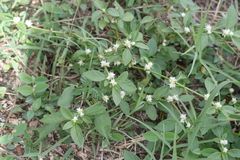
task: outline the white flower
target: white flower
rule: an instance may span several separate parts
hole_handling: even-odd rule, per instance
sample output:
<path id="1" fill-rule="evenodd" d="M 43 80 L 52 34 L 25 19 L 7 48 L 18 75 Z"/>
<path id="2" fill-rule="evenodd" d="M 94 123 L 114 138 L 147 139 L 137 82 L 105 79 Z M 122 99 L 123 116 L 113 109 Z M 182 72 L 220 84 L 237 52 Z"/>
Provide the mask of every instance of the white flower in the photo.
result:
<path id="1" fill-rule="evenodd" d="M 229 150 L 225 147 L 224 146 L 222 152 L 225 153 Z"/>
<path id="2" fill-rule="evenodd" d="M 72 120 L 75 124 L 78 119 L 77 116 L 73 116 L 75 117 L 72 119 Z"/>
<path id="3" fill-rule="evenodd" d="M 28 27 L 32 26 L 32 24 L 33 24 L 31 20 L 26 20 L 25 23 Z"/>
<path id="4" fill-rule="evenodd" d="M 84 116 L 83 109 L 79 108 L 77 108 L 77 111 L 78 113 L 81 117 Z"/>
<path id="5" fill-rule="evenodd" d="M 230 93 L 233 93 L 234 91 L 233 87 L 232 89 L 231 87 L 229 90 Z"/>
<path id="6" fill-rule="evenodd" d="M 102 60 L 105 59 L 103 55 L 99 54 L 98 57 L 101 61 Z"/>
<path id="7" fill-rule="evenodd" d="M 167 100 L 170 104 L 171 101 L 172 103 L 174 99 L 173 96 L 169 96 L 168 95 Z"/>
<path id="8" fill-rule="evenodd" d="M 173 99 L 177 101 L 179 100 L 178 97 L 179 96 L 175 94 L 174 96 L 173 94 Z"/>
<path id="9" fill-rule="evenodd" d="M 108 75 L 108 76 L 109 77 L 105 78 L 109 80 L 114 78 L 115 74 L 113 72 L 109 72 Z"/>
<path id="10" fill-rule="evenodd" d="M 137 62 L 135 58 L 132 58 L 131 66 L 132 65 L 136 65 Z"/>
<path id="11" fill-rule="evenodd" d="M 177 79 L 174 77 L 170 77 L 169 80 L 170 84 L 169 82 L 170 88 L 174 88 L 176 85 Z"/>
<path id="12" fill-rule="evenodd" d="M 147 95 L 146 98 L 147 102 L 152 102 L 152 95 Z"/>
<path id="13" fill-rule="evenodd" d="M 85 65 L 83 64 L 85 63 L 81 60 L 77 63 L 81 66 Z"/>
<path id="14" fill-rule="evenodd" d="M 220 102 L 215 102 L 214 105 L 216 109 L 218 109 L 222 108 L 222 106 Z"/>
<path id="15" fill-rule="evenodd" d="M 138 90 L 141 91 L 143 89 L 140 87 L 138 87 Z"/>
<path id="16" fill-rule="evenodd" d="M 133 47 L 136 43 L 135 42 L 131 42 L 131 44 Z"/>
<path id="17" fill-rule="evenodd" d="M 209 93 L 204 95 L 204 100 L 208 100 L 208 99 L 210 95 Z"/>
<path id="18" fill-rule="evenodd" d="M 228 141 L 226 140 L 220 140 L 220 144 L 223 145 L 227 145 L 228 143 Z"/>
<path id="19" fill-rule="evenodd" d="M 184 27 L 184 29 L 185 33 L 189 33 L 190 32 L 190 28 L 188 27 Z"/>
<path id="20" fill-rule="evenodd" d="M 233 32 L 229 29 L 224 29 L 222 30 L 223 34 L 222 35 L 223 37 L 228 36 L 232 36 L 233 34 Z"/>
<path id="21" fill-rule="evenodd" d="M 236 104 L 237 103 L 237 99 L 236 98 L 232 98 L 232 100 L 230 100 L 234 103 L 232 104 Z"/>
<path id="22" fill-rule="evenodd" d="M 109 63 L 110 64 L 108 61 L 107 63 L 106 60 L 102 60 L 101 63 L 101 67 L 110 67 Z"/>
<path id="23" fill-rule="evenodd" d="M 113 19 L 111 19 L 111 23 L 117 23 L 117 20 Z"/>
<path id="24" fill-rule="evenodd" d="M 116 52 L 119 47 L 119 44 L 114 44 L 113 47 L 114 51 Z"/>
<path id="25" fill-rule="evenodd" d="M 91 53 L 91 50 L 90 49 L 86 49 L 85 52 L 87 54 Z"/>
<path id="26" fill-rule="evenodd" d="M 191 124 L 188 122 L 186 122 L 186 127 L 189 128 L 191 127 Z"/>
<path id="27" fill-rule="evenodd" d="M 19 23 L 21 20 L 21 18 L 19 17 L 14 17 L 13 19 L 14 23 Z"/>
<path id="28" fill-rule="evenodd" d="M 114 66 L 118 66 L 122 63 L 120 61 L 114 61 Z"/>
<path id="29" fill-rule="evenodd" d="M 127 40 L 124 41 L 124 45 L 128 47 L 129 48 L 131 48 L 132 44 L 132 42 L 127 39 Z"/>
<path id="30" fill-rule="evenodd" d="M 125 91 L 120 91 L 121 98 L 123 99 L 126 94 Z"/>
<path id="31" fill-rule="evenodd" d="M 181 16 L 184 17 L 185 17 L 186 14 L 185 13 L 181 13 Z"/>
<path id="32" fill-rule="evenodd" d="M 211 30 L 212 29 L 211 24 L 210 26 L 209 24 L 205 26 L 205 30 L 207 31 L 207 34 L 211 34 L 212 33 Z"/>
<path id="33" fill-rule="evenodd" d="M 104 101 L 107 103 L 109 99 L 110 98 L 106 95 L 102 95 L 103 102 Z"/>
<path id="34" fill-rule="evenodd" d="M 150 70 L 152 68 L 153 64 L 154 63 L 150 62 L 149 63 L 145 65 L 144 70 Z"/>
<path id="35" fill-rule="evenodd" d="M 70 67 L 72 67 L 74 65 L 70 63 L 69 66 Z"/>
<path id="36" fill-rule="evenodd" d="M 107 53 L 112 51 L 112 48 L 109 48 L 104 51 Z"/>
<path id="37" fill-rule="evenodd" d="M 117 85 L 117 81 L 116 83 L 115 79 L 111 79 L 110 84 L 112 84 L 112 86 Z"/>
<path id="38" fill-rule="evenodd" d="M 181 114 L 180 117 L 181 120 L 179 121 L 182 123 L 184 123 L 186 119 L 186 114 Z"/>

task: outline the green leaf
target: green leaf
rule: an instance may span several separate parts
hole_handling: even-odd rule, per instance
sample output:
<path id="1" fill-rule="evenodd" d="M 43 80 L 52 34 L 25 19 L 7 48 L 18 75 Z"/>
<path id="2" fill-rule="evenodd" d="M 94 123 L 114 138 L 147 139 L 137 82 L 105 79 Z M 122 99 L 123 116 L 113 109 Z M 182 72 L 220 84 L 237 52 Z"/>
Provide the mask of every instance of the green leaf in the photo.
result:
<path id="1" fill-rule="evenodd" d="M 82 120 L 87 123 L 91 124 L 92 122 L 91 118 L 90 118 L 86 116 L 82 116 Z"/>
<path id="2" fill-rule="evenodd" d="M 28 85 L 25 85 L 17 89 L 19 93 L 20 92 L 22 95 L 27 96 L 28 96 L 32 94 L 33 87 L 32 89 L 32 87 Z"/>
<path id="3" fill-rule="evenodd" d="M 53 9 L 53 13 L 58 14 L 63 14 L 63 10 L 62 9 L 58 7 L 54 7 Z"/>
<path id="4" fill-rule="evenodd" d="M 17 28 L 24 33 L 26 33 L 26 27 L 24 23 L 17 23 Z"/>
<path id="5" fill-rule="evenodd" d="M 172 132 L 165 132 L 164 134 L 164 138 L 168 141 L 174 141 L 176 137 L 177 140 L 179 137 L 180 136 L 176 135 Z"/>
<path id="6" fill-rule="evenodd" d="M 135 92 L 137 88 L 135 86 L 133 82 L 128 79 L 127 79 L 123 82 L 118 82 L 118 85 L 126 92 L 130 92 L 131 93 Z"/>
<path id="7" fill-rule="evenodd" d="M 125 114 L 129 114 L 130 110 L 129 105 L 126 101 L 122 100 L 120 103 L 120 107 L 123 113 Z"/>
<path id="8" fill-rule="evenodd" d="M 107 24 L 105 20 L 103 19 L 102 18 L 99 22 L 99 28 L 103 30 Z"/>
<path id="9" fill-rule="evenodd" d="M 159 122 L 157 126 L 155 126 L 155 130 L 156 128 L 157 130 L 166 132 L 171 131 L 175 129 L 175 124 L 177 123 L 175 119 L 171 118 L 167 118 L 169 119 L 166 119 L 160 122 L 160 124 Z"/>
<path id="10" fill-rule="evenodd" d="M 52 12 L 53 8 L 54 8 L 53 3 L 47 2 L 46 2 L 42 5 L 44 5 L 44 9 L 49 12 Z"/>
<path id="11" fill-rule="evenodd" d="M 139 42 L 137 42 L 135 46 L 139 48 L 148 50 L 150 48 L 148 46 L 143 43 Z"/>
<path id="12" fill-rule="evenodd" d="M 38 110 L 41 106 L 42 103 L 41 98 L 39 98 L 33 102 L 32 107 L 33 112 L 34 111 Z"/>
<path id="13" fill-rule="evenodd" d="M 128 22 L 132 21 L 134 17 L 132 13 L 128 12 L 127 12 L 122 16 L 124 17 L 121 17 L 122 20 Z"/>
<path id="14" fill-rule="evenodd" d="M 102 103 L 97 103 L 85 109 L 84 112 L 85 115 L 95 115 L 100 113 L 106 110 L 106 106 L 105 108 Z"/>
<path id="15" fill-rule="evenodd" d="M 43 123 L 49 123 L 50 124 L 59 123 L 63 121 L 68 120 L 66 119 L 65 118 L 60 112 L 56 112 L 48 115 L 45 115 L 40 121 Z"/>
<path id="16" fill-rule="evenodd" d="M 131 60 L 132 59 L 132 55 L 129 49 L 125 49 L 123 52 L 122 57 L 123 62 L 125 66 L 127 66 Z"/>
<path id="17" fill-rule="evenodd" d="M 75 125 L 71 128 L 70 133 L 72 138 L 75 143 L 81 148 L 83 147 L 84 140 L 81 128 L 77 125 Z"/>
<path id="18" fill-rule="evenodd" d="M 212 79 L 208 77 L 207 77 L 204 82 L 205 83 L 205 87 L 206 87 L 208 93 L 210 93 L 215 87 L 215 85 Z"/>
<path id="19" fill-rule="evenodd" d="M 35 87 L 34 86 L 34 90 L 36 93 L 40 93 L 45 91 L 49 86 L 48 84 L 44 83 L 37 83 Z"/>
<path id="20" fill-rule="evenodd" d="M 95 21 L 99 19 L 102 15 L 102 11 L 100 10 L 98 10 L 92 13 L 92 21 Z"/>
<path id="21" fill-rule="evenodd" d="M 192 95 L 182 95 L 181 97 L 180 95 L 180 100 L 183 102 L 189 102 L 193 100 L 194 98 L 194 96 Z"/>
<path id="22" fill-rule="evenodd" d="M 124 150 L 124 159 L 127 160 L 140 160 L 140 158 L 133 153 L 126 150 Z"/>
<path id="23" fill-rule="evenodd" d="M 72 121 L 70 121 L 65 124 L 64 125 L 62 128 L 64 130 L 65 130 L 69 129 L 73 127 L 73 125 Z"/>
<path id="24" fill-rule="evenodd" d="M 57 129 L 57 128 L 59 124 L 44 124 L 43 127 L 39 128 L 39 139 L 40 141 L 43 137 L 44 138 L 50 133 Z"/>
<path id="25" fill-rule="evenodd" d="M 58 104 L 59 106 L 67 108 L 70 107 L 71 103 L 72 103 L 73 95 L 72 90 L 73 92 L 74 86 L 70 86 L 66 88 L 65 88 L 63 92 L 58 101 Z"/>
<path id="26" fill-rule="evenodd" d="M 41 83 L 45 83 L 48 82 L 48 79 L 44 77 L 40 76 L 40 77 L 35 78 L 35 82 L 34 80 L 35 84 Z"/>
<path id="27" fill-rule="evenodd" d="M 113 86 L 112 91 L 113 100 L 116 106 L 118 106 L 120 103 L 122 99 L 121 98 L 120 91 L 119 87 L 114 87 Z"/>
<path id="28" fill-rule="evenodd" d="M 27 127 L 27 123 L 22 123 L 18 125 L 15 127 L 16 132 L 13 133 L 13 136 L 17 136 L 23 134 Z"/>
<path id="29" fill-rule="evenodd" d="M 61 107 L 60 110 L 62 115 L 68 120 L 69 120 L 73 119 L 73 115 L 70 111 L 70 110 L 64 107 Z"/>
<path id="30" fill-rule="evenodd" d="M 94 4 L 97 8 L 102 10 L 103 8 L 104 10 L 105 3 L 99 0 L 94 0 Z"/>
<path id="31" fill-rule="evenodd" d="M 169 86 L 165 85 L 166 86 L 163 86 L 159 88 L 157 88 L 154 92 L 153 97 L 156 97 L 154 98 L 159 99 L 165 96 L 166 96 L 169 91 Z"/>
<path id="32" fill-rule="evenodd" d="M 0 87 L 0 98 L 3 98 L 7 89 L 6 87 Z"/>
<path id="33" fill-rule="evenodd" d="M 98 132 L 102 135 L 106 137 L 108 137 L 111 131 L 111 120 L 109 115 L 107 112 L 103 114 L 96 117 L 95 120 L 95 125 Z"/>
<path id="34" fill-rule="evenodd" d="M 217 150 L 213 148 L 204 148 L 201 152 L 203 156 L 207 157 L 212 154 L 216 152 L 217 152 Z"/>
<path id="35" fill-rule="evenodd" d="M 111 139 L 118 142 L 123 140 L 124 138 L 125 137 L 121 134 L 117 133 L 114 133 L 109 136 L 110 138 Z"/>
<path id="36" fill-rule="evenodd" d="M 115 17 L 119 17 L 120 15 L 116 9 L 112 8 L 108 8 L 107 11 L 111 16 Z"/>
<path id="37" fill-rule="evenodd" d="M 233 42 L 240 51 L 240 39 L 235 37 L 231 37 Z"/>
<path id="38" fill-rule="evenodd" d="M 143 134 L 143 137 L 147 140 L 151 142 L 155 142 L 159 140 L 159 137 L 158 139 L 157 135 L 150 131 L 146 132 Z"/>
<path id="39" fill-rule="evenodd" d="M 126 81 L 128 77 L 128 72 L 126 71 L 122 73 L 121 74 L 116 80 L 117 83 L 122 83 Z"/>
<path id="40" fill-rule="evenodd" d="M 14 137 L 10 134 L 8 135 L 4 135 L 0 137 L 0 144 L 4 144 L 3 145 L 10 143 L 13 139 Z"/>
<path id="41" fill-rule="evenodd" d="M 156 119 L 158 115 L 157 116 L 157 111 L 155 107 L 152 105 L 148 105 L 146 109 L 146 112 L 149 118 L 154 121 L 155 119 L 156 121 Z"/>
<path id="42" fill-rule="evenodd" d="M 157 43 L 156 42 L 153 38 L 149 40 L 147 44 L 147 45 L 149 48 L 149 55 L 152 56 L 157 52 Z"/>
<path id="43" fill-rule="evenodd" d="M 118 20 L 117 23 L 118 28 L 121 30 L 124 28 L 124 24 L 122 20 Z"/>
<path id="44" fill-rule="evenodd" d="M 238 15 L 236 10 L 232 4 L 228 9 L 227 14 L 226 25 L 227 23 L 226 27 L 227 29 L 231 29 L 236 23 L 237 25 L 238 19 Z"/>
<path id="45" fill-rule="evenodd" d="M 31 84 L 32 82 L 32 77 L 26 73 L 19 73 L 19 75 L 18 75 L 21 81 L 27 84 Z"/>
<path id="46" fill-rule="evenodd" d="M 232 157 L 236 157 L 240 158 L 240 149 L 232 149 L 227 152 L 229 156 L 230 155 Z"/>
<path id="47" fill-rule="evenodd" d="M 27 118 L 29 122 L 34 116 L 34 111 L 30 110 L 27 112 Z"/>
<path id="48" fill-rule="evenodd" d="M 93 81 L 102 81 L 106 79 L 106 77 L 102 72 L 94 70 L 89 71 L 85 72 L 82 74 L 87 78 Z"/>
<path id="49" fill-rule="evenodd" d="M 145 16 L 141 21 L 140 23 L 142 24 L 147 23 L 153 21 L 153 17 L 151 16 Z"/>

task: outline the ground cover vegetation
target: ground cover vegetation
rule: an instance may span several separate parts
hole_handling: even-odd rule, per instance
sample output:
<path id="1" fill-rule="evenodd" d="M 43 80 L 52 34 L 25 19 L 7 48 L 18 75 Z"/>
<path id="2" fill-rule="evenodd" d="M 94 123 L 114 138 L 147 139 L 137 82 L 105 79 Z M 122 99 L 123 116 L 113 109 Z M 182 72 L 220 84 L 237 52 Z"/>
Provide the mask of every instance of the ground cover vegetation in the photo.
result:
<path id="1" fill-rule="evenodd" d="M 213 4 L 209 3 L 205 10 L 190 0 L 174 0 L 162 1 L 138 0 L 114 1 L 92 0 L 57 1 L 1 0 L 0 5 L 0 16 L 1 60 L 8 60 L 4 67 L 4 73 L 13 70 L 21 81 L 18 85 L 0 87 L 0 98 L 5 99 L 9 95 L 15 96 L 16 100 L 12 106 L 1 104 L 1 112 L 17 116 L 18 120 L 17 124 L 11 124 L 2 117 L 0 142 L 1 146 L 1 159 L 115 159 L 135 160 L 178 159 L 232 160 L 240 158 L 239 122 L 240 118 L 239 91 L 240 82 L 239 65 L 240 33 L 238 21 L 239 17 L 238 9 L 239 5 L 237 0 L 232 3 L 226 11 L 221 13 L 221 18 L 217 18 L 216 23 L 210 23 L 209 18 L 210 9 Z M 224 1 L 219 1 L 217 8 L 219 11 Z M 64 148 L 59 152 L 59 145 Z"/>

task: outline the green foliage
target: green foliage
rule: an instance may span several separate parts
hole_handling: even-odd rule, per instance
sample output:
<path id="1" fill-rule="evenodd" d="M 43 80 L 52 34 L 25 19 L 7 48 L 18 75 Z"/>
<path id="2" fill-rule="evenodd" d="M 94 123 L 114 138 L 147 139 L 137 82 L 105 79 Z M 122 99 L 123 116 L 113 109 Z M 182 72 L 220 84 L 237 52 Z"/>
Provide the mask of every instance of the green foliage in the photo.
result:
<path id="1" fill-rule="evenodd" d="M 8 71 L 12 68 L 19 73 L 18 62 L 23 64 L 23 72 L 17 74 L 22 84 L 13 88 L 18 92 L 15 96 L 25 103 L 15 107 L 13 111 L 30 123 L 34 120 L 39 120 L 42 124 L 36 128 L 28 126 L 26 122 L 21 122 L 16 126 L 4 123 L 0 127 L 12 127 L 14 132 L 0 136 L 0 144 L 6 145 L 10 149 L 14 149 L 14 144 L 23 141 L 25 148 L 23 157 L 29 157 L 33 159 L 42 158 L 63 142 L 65 144 L 76 143 L 80 149 L 86 144 L 91 144 L 94 151 L 95 145 L 102 143 L 102 147 L 111 147 L 112 141 L 122 144 L 130 140 L 147 152 L 137 155 L 125 149 L 121 156 L 125 159 L 164 159 L 170 156 L 174 159 L 229 159 L 240 158 L 240 151 L 237 139 L 240 134 L 233 130 L 234 125 L 231 121 L 238 122 L 240 109 L 239 100 L 237 96 L 239 85 L 238 58 L 235 62 L 227 61 L 227 57 L 237 57 L 240 46 L 240 34 L 238 20 L 237 3 L 229 7 L 225 15 L 213 26 L 208 19 L 208 10 L 203 12 L 201 17 L 195 18 L 202 9 L 190 0 L 183 0 L 179 1 L 169 0 L 163 7 L 153 1 L 132 0 L 107 2 L 101 0 L 87 1 L 54 1 L 41 3 L 37 6 L 31 5 L 29 0 L 11 1 L 5 0 L 0 3 L 0 35 L 1 41 L 10 43 L 1 48 L 0 59 L 11 61 L 5 66 L 4 71 Z M 48 135 L 54 131 L 60 133 L 59 141 L 52 145 L 48 143 Z M 4 85 L 0 90 L 0 98 L 5 98 L 7 94 L 12 94 Z M 74 158 L 72 147 L 63 156 L 64 160 Z M 27 65 L 33 55 L 35 59 L 32 71 Z M 88 13 L 92 14 L 83 18 L 78 17 L 79 13 Z M 14 159 L 16 156 L 6 155 L 5 159 Z M 37 11 L 32 13 L 25 9 Z M 32 20 L 33 24 L 29 24 L 28 20 Z M 12 53 L 4 51 L 11 49 Z M 30 129 L 35 134 L 29 134 Z"/>

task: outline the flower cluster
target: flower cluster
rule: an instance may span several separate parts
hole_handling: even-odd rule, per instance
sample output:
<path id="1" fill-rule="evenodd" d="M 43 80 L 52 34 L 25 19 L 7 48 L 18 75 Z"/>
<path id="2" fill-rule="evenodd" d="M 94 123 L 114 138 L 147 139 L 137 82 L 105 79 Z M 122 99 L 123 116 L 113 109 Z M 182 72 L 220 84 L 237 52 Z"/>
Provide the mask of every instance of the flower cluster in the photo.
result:
<path id="1" fill-rule="evenodd" d="M 191 127 L 191 123 L 187 121 L 187 119 L 186 114 L 181 114 L 180 117 L 180 122 L 182 123 L 186 123 L 186 127 L 189 128 Z"/>
<path id="2" fill-rule="evenodd" d="M 146 98 L 147 102 L 152 102 L 152 95 L 147 95 Z"/>
<path id="3" fill-rule="evenodd" d="M 178 101 L 179 99 L 178 100 L 178 95 L 174 94 L 176 95 L 170 96 L 167 97 L 167 102 L 169 102 L 169 103 L 174 101 L 174 100 Z"/>
<path id="4" fill-rule="evenodd" d="M 122 99 L 124 98 L 126 94 L 125 91 L 120 91 L 120 95 Z"/>
<path id="5" fill-rule="evenodd" d="M 118 48 L 119 48 L 119 44 L 115 44 L 114 43 L 113 48 L 116 53 Z"/>
<path id="6" fill-rule="evenodd" d="M 167 42 L 164 38 L 162 45 L 165 46 L 166 46 L 166 42 Z"/>
<path id="7" fill-rule="evenodd" d="M 174 77 L 170 77 L 169 80 L 169 84 L 170 88 L 172 88 L 176 87 L 177 79 Z"/>
<path id="8" fill-rule="evenodd" d="M 211 28 L 212 30 L 212 26 L 208 24 L 208 25 L 205 26 L 205 30 L 207 31 L 207 34 L 211 34 L 212 33 Z"/>
<path id="9" fill-rule="evenodd" d="M 190 32 L 190 28 L 188 27 L 184 27 L 184 29 L 185 33 L 189 33 Z"/>
<path id="10" fill-rule="evenodd" d="M 233 96 L 232 100 L 231 100 L 233 104 L 236 104 L 237 103 L 237 99 L 234 97 Z"/>
<path id="11" fill-rule="evenodd" d="M 132 48 L 130 47 L 133 46 L 137 43 L 133 42 L 129 41 L 130 40 L 125 40 L 124 43 L 124 45 L 128 47 L 128 48 Z"/>
<path id="12" fill-rule="evenodd" d="M 233 34 L 233 32 L 229 29 L 224 29 L 222 30 L 223 34 L 222 35 L 223 37 L 228 36 L 232 36 Z"/>
<path id="13" fill-rule="evenodd" d="M 90 49 L 86 49 L 85 52 L 87 55 L 92 52 L 91 51 Z"/>
<path id="14" fill-rule="evenodd" d="M 15 23 L 19 23 L 21 20 L 21 18 L 19 17 L 13 17 L 13 22 Z M 32 24 L 33 24 L 31 20 L 26 20 L 25 23 L 27 26 L 28 27 L 32 26 Z"/>
<path id="15" fill-rule="evenodd" d="M 213 103 L 213 104 L 216 109 L 221 109 L 222 107 L 222 106 L 220 102 L 217 102 Z"/>
<path id="16" fill-rule="evenodd" d="M 149 69 L 150 70 L 152 68 L 153 64 L 154 63 L 150 62 L 146 64 L 144 68 L 144 71 L 145 69 L 147 73 L 150 73 Z"/>
<path id="17" fill-rule="evenodd" d="M 109 99 L 110 98 L 106 95 L 102 95 L 103 102 L 104 101 L 107 103 Z"/>
<path id="18" fill-rule="evenodd" d="M 112 51 L 113 49 L 111 47 L 107 49 L 104 51 L 107 53 Z"/>
<path id="19" fill-rule="evenodd" d="M 107 60 L 102 60 L 101 63 L 101 67 L 110 67 L 110 62 L 105 61 Z"/>
<path id="20" fill-rule="evenodd" d="M 181 17 L 185 17 L 186 15 L 187 14 L 183 12 L 179 15 L 181 15 Z"/>
<path id="21" fill-rule="evenodd" d="M 85 63 L 81 60 L 77 63 L 81 66 L 85 65 L 83 64 Z"/>
<path id="22" fill-rule="evenodd" d="M 222 145 L 222 152 L 225 153 L 229 150 L 225 147 L 223 146 L 228 144 L 228 141 L 224 139 L 225 140 L 220 140 L 220 144 Z"/>
<path id="23" fill-rule="evenodd" d="M 210 96 L 209 92 L 208 94 L 205 94 L 204 96 L 204 100 L 208 100 L 208 99 Z"/>
<path id="24" fill-rule="evenodd" d="M 105 78 L 109 80 L 114 79 L 115 74 L 113 72 L 109 72 L 107 78 Z"/>
<path id="25" fill-rule="evenodd" d="M 84 116 L 83 109 L 79 108 L 77 108 L 77 111 L 78 113 L 81 117 Z"/>

